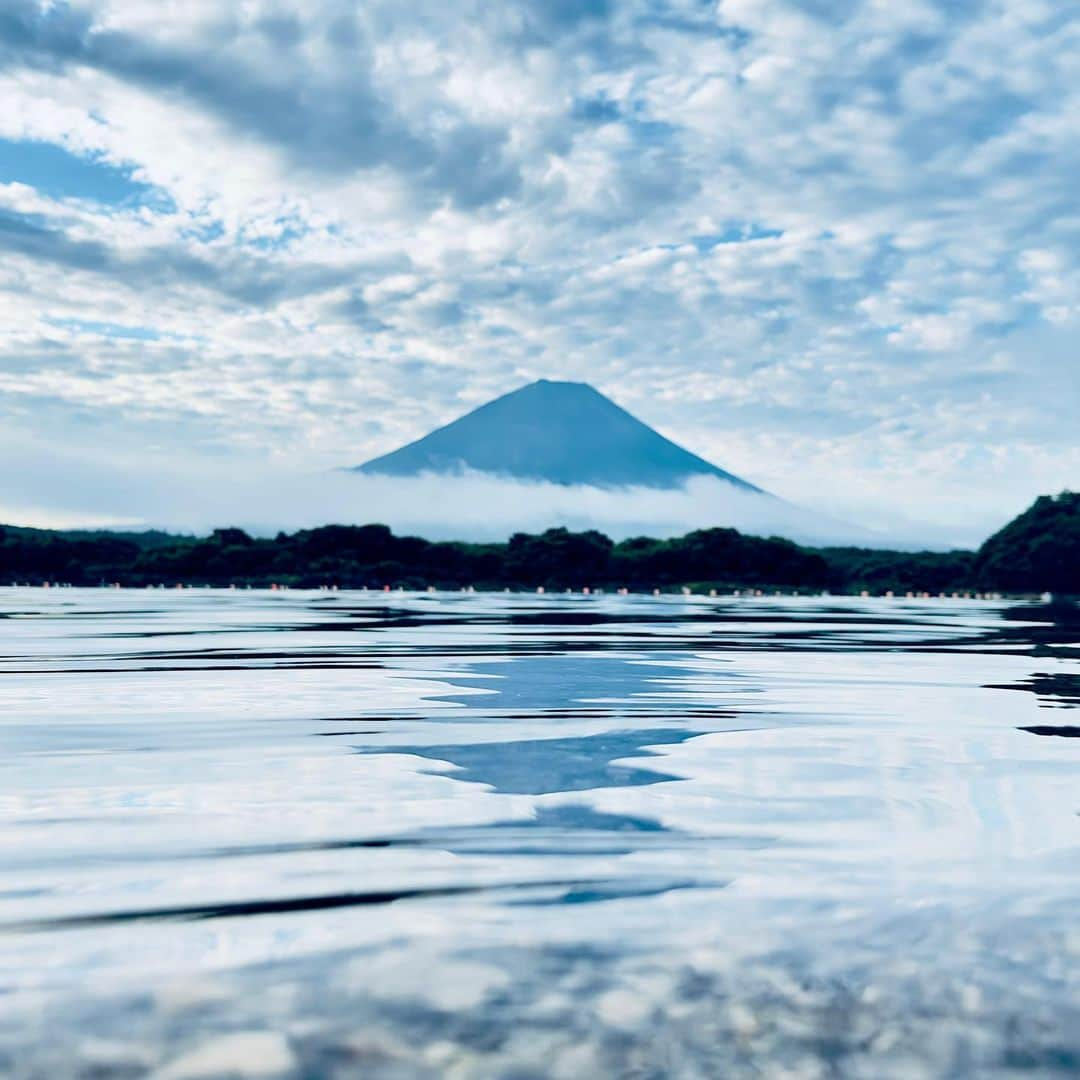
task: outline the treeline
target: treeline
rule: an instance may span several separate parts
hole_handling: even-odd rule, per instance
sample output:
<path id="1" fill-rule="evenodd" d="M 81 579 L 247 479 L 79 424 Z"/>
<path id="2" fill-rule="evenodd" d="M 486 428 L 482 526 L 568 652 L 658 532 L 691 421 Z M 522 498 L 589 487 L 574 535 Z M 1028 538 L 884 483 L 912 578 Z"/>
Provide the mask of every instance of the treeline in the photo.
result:
<path id="1" fill-rule="evenodd" d="M 415 536 L 396 536 L 386 525 L 331 526 L 257 539 L 238 528 L 221 528 L 204 538 L 160 533 L 65 532 L 0 526 L 0 583 L 120 584 L 127 586 L 192 584 L 312 587 L 335 585 L 342 587 L 537 588 L 626 587 L 635 590 L 680 586 L 725 588 L 766 587 L 847 592 L 990 590 L 1080 592 L 1080 496 L 1066 493 L 1056 498 L 1044 497 L 977 551 L 905 552 L 857 548 L 806 548 L 784 539 L 747 536 L 728 528 L 701 529 L 673 539 L 633 538 L 616 543 L 600 532 L 553 528 L 539 534 L 516 533 L 507 543 L 432 542 Z"/>
<path id="2" fill-rule="evenodd" d="M 396 535 L 383 524 L 356 526 L 333 525 L 258 539 L 237 528 L 217 529 L 207 538 L 175 537 L 167 543 L 134 535 L 78 534 L 7 528 L 0 535 L 0 581 L 53 581 L 84 585 L 115 582 L 124 585 L 166 584 L 336 586 L 475 587 L 658 587 L 708 580 L 718 584 L 818 586 L 829 577 L 824 557 L 785 540 L 747 537 L 731 529 L 704 530 L 673 540 L 637 538 L 617 543 L 597 531 L 573 532 L 557 527 L 538 535 L 517 533 L 506 543 L 431 542 L 418 537 Z"/>

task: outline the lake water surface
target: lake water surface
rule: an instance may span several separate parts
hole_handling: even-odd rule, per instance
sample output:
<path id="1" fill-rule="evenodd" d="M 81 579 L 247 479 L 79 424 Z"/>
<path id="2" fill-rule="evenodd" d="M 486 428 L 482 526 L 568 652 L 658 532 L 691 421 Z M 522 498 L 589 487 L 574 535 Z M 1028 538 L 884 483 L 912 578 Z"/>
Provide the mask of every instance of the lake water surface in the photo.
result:
<path id="1" fill-rule="evenodd" d="M 206 1077 L 867 1077 L 1080 1075 L 1080 624 L 1050 607 L 969 601 L 266 592 L 0 589 L 0 1074 L 21 1078 Z"/>

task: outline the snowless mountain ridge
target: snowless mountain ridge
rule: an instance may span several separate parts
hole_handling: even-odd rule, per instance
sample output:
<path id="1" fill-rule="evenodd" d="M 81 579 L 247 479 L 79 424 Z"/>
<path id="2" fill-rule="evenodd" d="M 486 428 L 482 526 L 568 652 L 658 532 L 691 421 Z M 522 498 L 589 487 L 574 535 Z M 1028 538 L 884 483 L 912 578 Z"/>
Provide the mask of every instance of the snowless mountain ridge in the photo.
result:
<path id="1" fill-rule="evenodd" d="M 573 486 L 580 485 L 602 488 L 641 487 L 664 489 L 681 488 L 690 478 L 707 476 L 721 479 L 743 492 L 765 494 L 761 489 L 722 469 L 659 434 L 586 383 L 540 380 L 499 397 L 414 442 L 356 467 L 354 471 L 376 475 L 411 476 L 473 472 Z"/>

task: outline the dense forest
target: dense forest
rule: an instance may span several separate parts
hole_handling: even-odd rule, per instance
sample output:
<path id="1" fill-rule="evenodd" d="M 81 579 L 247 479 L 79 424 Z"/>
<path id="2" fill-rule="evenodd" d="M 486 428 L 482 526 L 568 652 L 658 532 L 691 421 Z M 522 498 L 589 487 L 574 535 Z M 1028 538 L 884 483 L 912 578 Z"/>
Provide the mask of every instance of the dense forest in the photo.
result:
<path id="1" fill-rule="evenodd" d="M 746 536 L 731 528 L 702 529 L 674 539 L 633 538 L 616 543 L 599 532 L 552 528 L 540 534 L 517 533 L 506 543 L 431 542 L 418 537 L 397 536 L 385 525 L 329 526 L 258 539 L 237 528 L 220 528 L 207 537 L 179 536 L 156 531 L 137 533 L 39 530 L 10 526 L 0 527 L 0 583 L 251 586 L 458 588 L 661 588 L 777 588 L 847 592 L 932 592 L 980 590 L 1080 593 L 1080 495 L 1067 492 L 1055 497 L 1044 496 L 976 551 L 908 552 L 860 548 L 805 548 L 785 539 Z"/>

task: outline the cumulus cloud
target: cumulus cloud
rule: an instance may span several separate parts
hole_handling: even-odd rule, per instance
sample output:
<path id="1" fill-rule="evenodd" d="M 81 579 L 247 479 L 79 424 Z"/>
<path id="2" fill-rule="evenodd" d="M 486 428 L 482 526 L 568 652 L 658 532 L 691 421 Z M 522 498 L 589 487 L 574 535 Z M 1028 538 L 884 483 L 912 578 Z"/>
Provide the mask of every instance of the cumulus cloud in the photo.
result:
<path id="1" fill-rule="evenodd" d="M 149 439 L 164 454 L 310 472 L 375 456 L 534 376 L 582 378 L 717 464 L 795 501 L 843 502 L 844 515 L 866 521 L 903 516 L 954 527 L 956 498 L 978 506 L 980 524 L 1075 478 L 1077 468 L 1075 342 L 1080 326 L 1080 221 L 1072 194 L 1080 164 L 1080 26 L 1062 4 L 867 0 L 613 0 L 480 4 L 259 0 L 240 6 L 193 0 L 168 12 L 149 0 L 9 0 L 0 12 L 0 138 L 16 149 L 0 159 L 0 418 L 24 445 L 83 439 L 116 460 Z M 19 146 L 52 145 L 83 165 L 57 185 L 18 165 Z M 85 164 L 113 172 L 96 184 Z"/>

